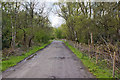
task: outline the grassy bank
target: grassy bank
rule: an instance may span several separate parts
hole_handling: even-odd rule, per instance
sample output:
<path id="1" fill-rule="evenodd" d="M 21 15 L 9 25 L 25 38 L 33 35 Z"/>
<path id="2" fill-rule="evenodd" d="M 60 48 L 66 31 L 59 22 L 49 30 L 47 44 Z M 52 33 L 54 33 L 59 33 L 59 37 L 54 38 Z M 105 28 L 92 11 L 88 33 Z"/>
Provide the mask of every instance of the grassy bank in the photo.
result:
<path id="1" fill-rule="evenodd" d="M 22 54 L 24 55 L 18 56 L 11 56 L 8 60 L 2 61 L 2 71 L 4 71 L 10 67 L 14 66 L 19 62 L 23 60 L 27 57 L 36 52 L 39 50 L 44 48 L 52 42 L 53 41 L 49 41 L 49 42 L 41 46 L 34 46 L 32 49 L 25 53 Z"/>
<path id="2" fill-rule="evenodd" d="M 94 60 L 94 62 L 92 61 L 90 61 L 92 60 L 88 58 L 90 57 L 84 55 L 78 50 L 72 46 L 67 42 L 65 42 L 66 46 L 68 46 L 70 50 L 72 50 L 73 53 L 77 55 L 76 56 L 80 59 L 81 59 L 81 60 L 86 67 L 88 68 L 91 73 L 93 73 L 93 75 L 94 75 L 98 78 L 112 78 L 112 74 L 110 69 L 109 69 L 104 66 L 105 67 L 101 66 L 103 67 L 97 65 Z M 103 65 L 104 65 L 104 64 L 103 63 Z"/>

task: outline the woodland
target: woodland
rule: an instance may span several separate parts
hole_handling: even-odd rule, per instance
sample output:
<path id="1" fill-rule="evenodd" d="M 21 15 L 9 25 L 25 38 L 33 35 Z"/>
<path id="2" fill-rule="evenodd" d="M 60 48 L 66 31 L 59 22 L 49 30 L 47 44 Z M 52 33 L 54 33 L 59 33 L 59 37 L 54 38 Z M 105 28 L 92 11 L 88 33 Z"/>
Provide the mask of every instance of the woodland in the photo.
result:
<path id="1" fill-rule="evenodd" d="M 87 54 L 90 58 L 96 58 L 96 53 L 100 53 L 97 55 L 99 59 L 100 60 L 104 60 L 109 66 L 107 67 L 113 68 L 113 77 L 115 74 L 115 69 L 120 75 L 120 2 L 56 2 L 52 5 L 55 7 L 58 7 L 53 9 L 48 7 L 46 11 L 46 4 L 44 3 L 39 5 L 40 6 L 36 8 L 38 5 L 38 2 L 33 1 L 35 2 L 28 2 L 24 3 L 16 2 L 2 2 L 1 6 L 2 12 L 2 49 L 3 53 L 2 54 L 3 60 L 5 60 L 9 59 L 9 57 L 14 55 L 18 56 L 22 53 L 27 51 L 31 48 L 35 46 L 42 46 L 42 45 L 47 43 L 51 40 L 56 39 L 54 40 L 64 39 L 68 40 L 69 43 L 77 48 L 82 52 Z M 64 19 L 65 21 L 62 25 L 57 28 L 56 28 L 52 26 L 50 21 L 48 18 L 48 16 L 51 11 L 55 14 Z M 98 60 L 97 58 L 96 61 Z"/>

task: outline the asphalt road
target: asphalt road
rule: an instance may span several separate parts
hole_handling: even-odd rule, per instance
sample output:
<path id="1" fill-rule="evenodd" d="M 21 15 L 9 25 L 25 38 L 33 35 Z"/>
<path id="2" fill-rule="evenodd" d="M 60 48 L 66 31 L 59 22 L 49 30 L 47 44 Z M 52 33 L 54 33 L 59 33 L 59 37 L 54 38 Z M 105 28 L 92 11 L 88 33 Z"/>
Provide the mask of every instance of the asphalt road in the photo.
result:
<path id="1" fill-rule="evenodd" d="M 37 55 L 36 55 L 31 59 L 23 62 L 14 67 L 9 69 L 6 71 L 2 73 L 3 78 L 93 78 L 94 76 L 84 67 L 82 63 L 76 56 L 76 55 L 71 52 L 63 43 L 64 42 L 58 41 L 53 41 L 50 45 L 41 51 L 39 51 L 38 50 Z"/>

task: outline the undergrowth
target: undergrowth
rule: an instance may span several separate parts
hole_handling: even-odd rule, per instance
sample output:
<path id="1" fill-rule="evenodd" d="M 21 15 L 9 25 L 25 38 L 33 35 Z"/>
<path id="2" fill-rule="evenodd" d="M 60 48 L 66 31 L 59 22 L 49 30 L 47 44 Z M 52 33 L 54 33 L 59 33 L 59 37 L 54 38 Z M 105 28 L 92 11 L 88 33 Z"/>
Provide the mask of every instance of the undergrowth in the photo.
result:
<path id="1" fill-rule="evenodd" d="M 96 75 L 96 78 L 112 78 L 112 70 L 108 68 L 105 66 L 104 65 L 106 64 L 102 63 L 103 65 L 104 66 L 100 66 L 95 63 L 95 61 L 93 62 L 88 56 L 83 53 L 82 53 L 77 49 L 72 46 L 67 42 L 64 41 L 64 42 L 66 45 L 66 47 L 67 45 L 69 49 L 80 59 L 81 59 L 82 62 L 95 77 Z M 120 76 L 119 75 L 118 73 L 116 76 Z M 117 77 L 119 78 L 120 78 L 120 77 Z M 83 56 L 83 54 L 84 54 L 84 55 Z"/>

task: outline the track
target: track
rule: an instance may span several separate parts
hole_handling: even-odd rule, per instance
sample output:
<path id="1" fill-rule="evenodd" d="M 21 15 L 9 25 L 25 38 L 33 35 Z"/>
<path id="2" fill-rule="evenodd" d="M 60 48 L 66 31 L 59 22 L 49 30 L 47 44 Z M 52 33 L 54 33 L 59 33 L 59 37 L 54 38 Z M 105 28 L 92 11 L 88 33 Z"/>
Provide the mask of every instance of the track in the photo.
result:
<path id="1" fill-rule="evenodd" d="M 37 55 L 36 55 L 31 59 L 27 61 L 21 63 L 10 69 L 10 70 L 3 73 L 3 78 L 93 78 L 93 75 L 85 68 L 84 67 L 82 63 L 61 41 L 53 41 L 50 45 L 41 51 L 39 51 L 38 50 Z"/>

